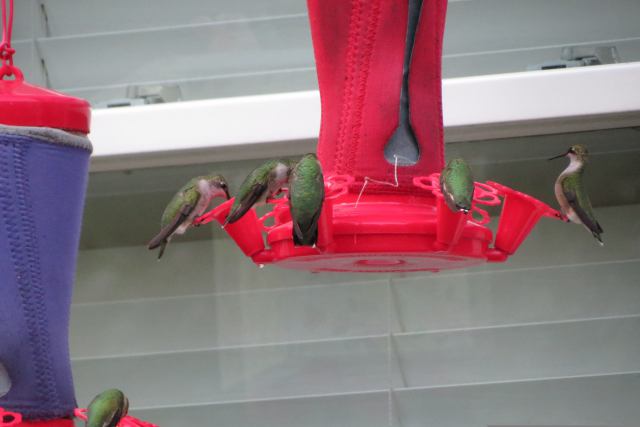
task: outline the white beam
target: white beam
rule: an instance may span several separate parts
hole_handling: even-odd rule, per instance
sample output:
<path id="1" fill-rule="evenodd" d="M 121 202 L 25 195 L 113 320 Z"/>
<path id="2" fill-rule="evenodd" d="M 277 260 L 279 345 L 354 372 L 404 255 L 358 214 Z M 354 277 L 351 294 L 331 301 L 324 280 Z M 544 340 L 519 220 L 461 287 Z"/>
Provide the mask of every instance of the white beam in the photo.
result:
<path id="1" fill-rule="evenodd" d="M 236 160 L 303 153 L 312 149 L 319 130 L 320 118 L 320 101 L 316 91 L 205 100 L 94 111 L 91 138 L 95 146 L 92 171 L 126 169 L 202 162 Z M 444 122 L 447 142 L 466 141 L 622 127 L 640 125 L 640 62 L 592 67 L 468 77 L 443 80 Z"/>

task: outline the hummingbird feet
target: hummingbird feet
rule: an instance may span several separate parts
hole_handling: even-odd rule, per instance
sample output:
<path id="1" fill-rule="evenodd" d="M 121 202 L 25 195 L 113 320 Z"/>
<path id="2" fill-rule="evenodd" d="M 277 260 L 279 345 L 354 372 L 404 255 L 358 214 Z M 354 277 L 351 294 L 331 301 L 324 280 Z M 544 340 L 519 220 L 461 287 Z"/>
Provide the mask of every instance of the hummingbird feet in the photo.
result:
<path id="1" fill-rule="evenodd" d="M 212 210 L 200 216 L 195 218 L 192 222 L 192 226 L 197 227 L 208 223 L 214 220 L 215 217 L 214 210 Z"/>
<path id="2" fill-rule="evenodd" d="M 281 188 L 277 190 L 277 191 L 266 198 L 265 203 L 270 204 L 276 204 L 286 198 L 282 196 L 288 194 L 288 189 L 286 188 Z"/>
<path id="3" fill-rule="evenodd" d="M 552 215 L 556 218 L 564 222 L 570 222 L 569 218 L 562 213 L 557 211 Z"/>

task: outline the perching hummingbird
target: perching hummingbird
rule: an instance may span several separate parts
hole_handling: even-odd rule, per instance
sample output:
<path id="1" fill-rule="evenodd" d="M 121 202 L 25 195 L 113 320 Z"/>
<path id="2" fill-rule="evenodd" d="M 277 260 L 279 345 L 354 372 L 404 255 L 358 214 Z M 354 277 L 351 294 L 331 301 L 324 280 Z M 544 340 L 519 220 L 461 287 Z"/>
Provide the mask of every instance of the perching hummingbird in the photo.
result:
<path id="1" fill-rule="evenodd" d="M 228 223 L 233 223 L 240 219 L 245 213 L 255 205 L 261 204 L 273 197 L 283 188 L 287 187 L 289 178 L 294 162 L 287 160 L 278 159 L 266 162 L 255 169 L 246 177 L 238 192 L 226 221 Z"/>
<path id="2" fill-rule="evenodd" d="M 109 389 L 99 394 L 92 400 L 87 409 L 87 420 L 85 424 L 86 427 L 116 427 L 122 418 L 126 416 L 128 412 L 129 403 L 127 398 L 122 391 L 115 389 Z"/>
<path id="3" fill-rule="evenodd" d="M 294 167 L 291 174 L 289 186 L 289 202 L 293 228 L 293 241 L 296 246 L 315 246 L 317 240 L 318 230 L 318 221 L 321 211 L 324 199 L 324 181 L 320 163 L 314 154 L 306 154 Z"/>
<path id="4" fill-rule="evenodd" d="M 554 189 L 557 200 L 564 216 L 570 221 L 577 224 L 583 224 L 593 235 L 602 246 L 603 242 L 601 238 L 602 228 L 595 218 L 590 200 L 586 191 L 583 179 L 583 175 L 589 154 L 585 146 L 577 144 L 571 146 L 567 152 L 551 158 L 549 160 L 555 159 L 567 156 L 569 157 L 570 162 L 566 169 L 560 174 L 555 183 Z"/>
<path id="5" fill-rule="evenodd" d="M 448 207 L 455 212 L 462 212 L 466 214 L 471 210 L 474 191 L 474 182 L 471 170 L 467 163 L 462 158 L 457 158 L 449 161 L 441 173 L 440 178 L 440 188 L 445 201 Z"/>
<path id="6" fill-rule="evenodd" d="M 8 373 L 6 369 L 2 363 L 0 361 L 0 397 L 4 396 L 5 395 L 10 391 L 12 383 Z"/>
<path id="7" fill-rule="evenodd" d="M 192 179 L 177 192 L 164 210 L 161 220 L 161 231 L 148 243 L 148 249 L 152 250 L 160 247 L 160 251 L 158 255 L 158 260 L 162 257 L 167 244 L 175 234 L 184 234 L 192 224 L 193 220 L 203 214 L 209 206 L 212 200 L 217 197 L 224 197 L 228 200 L 230 197 L 227 182 L 223 176 L 211 174 L 212 175 L 199 176 Z"/>

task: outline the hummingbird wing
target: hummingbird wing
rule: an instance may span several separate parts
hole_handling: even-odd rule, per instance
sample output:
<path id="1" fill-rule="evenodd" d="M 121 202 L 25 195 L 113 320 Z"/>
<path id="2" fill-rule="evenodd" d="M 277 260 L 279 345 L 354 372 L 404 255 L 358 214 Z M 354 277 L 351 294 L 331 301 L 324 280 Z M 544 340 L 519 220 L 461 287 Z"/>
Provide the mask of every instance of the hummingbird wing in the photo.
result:
<path id="1" fill-rule="evenodd" d="M 320 164 L 315 157 L 307 155 L 303 157 L 293 170 L 290 182 L 289 202 L 292 219 L 294 244 L 298 246 L 301 245 L 311 246 L 315 244 L 317 240 L 318 221 L 320 216 L 324 199 L 324 181 Z"/>
<path id="2" fill-rule="evenodd" d="M 148 245 L 148 249 L 152 250 L 157 248 L 161 246 L 175 231 L 189 216 L 193 211 L 196 205 L 195 203 L 184 203 L 180 209 L 177 215 L 175 215 L 172 221 L 160 230 L 160 232 L 150 241 Z"/>
<path id="3" fill-rule="evenodd" d="M 268 189 L 268 182 L 257 182 L 243 195 L 235 209 L 231 212 L 227 218 L 227 223 L 233 223 L 240 219 L 256 202 L 258 202 Z"/>
<path id="4" fill-rule="evenodd" d="M 602 228 L 595 218 L 592 209 L 591 203 L 586 193 L 577 180 L 580 177 L 576 177 L 574 181 L 568 177 L 563 180 L 562 185 L 563 192 L 569 204 L 584 225 L 596 236 L 603 232 Z"/>
<path id="5" fill-rule="evenodd" d="M 455 212 L 461 211 L 468 212 L 472 208 L 474 188 L 475 187 L 471 170 L 466 161 L 460 158 L 450 160 L 440 176 L 441 191 L 444 197 L 446 204 Z"/>
<path id="6" fill-rule="evenodd" d="M 110 421 L 107 425 L 109 427 L 117 427 L 121 420 L 126 416 L 127 416 L 128 408 L 128 401 L 125 397 L 125 400 L 122 405 L 118 407 Z"/>
<path id="7" fill-rule="evenodd" d="M 161 220 L 161 230 L 148 244 L 148 249 L 154 249 L 167 243 L 170 237 L 185 221 L 193 211 L 197 205 L 201 195 L 197 187 L 197 182 L 202 177 L 196 177 L 191 180 L 177 192 L 164 210 Z M 160 256 L 163 254 L 161 250 Z"/>
<path id="8" fill-rule="evenodd" d="M 318 210 L 310 220 L 310 221 L 304 223 L 293 220 L 293 224 L 294 236 L 293 235 L 294 244 L 298 246 L 301 245 L 313 245 L 317 242 L 317 237 L 318 221 L 322 210 Z"/>
<path id="9" fill-rule="evenodd" d="M 116 427 L 118 424 L 121 418 L 120 412 L 121 411 L 117 410 L 108 414 L 108 418 L 102 421 L 102 426 L 100 427 Z"/>
<path id="10" fill-rule="evenodd" d="M 116 427 L 122 418 L 126 416 L 128 411 L 128 400 L 120 390 L 112 389 L 104 392 L 94 398 L 88 406 L 86 425 L 88 427 Z"/>
<path id="11" fill-rule="evenodd" d="M 124 413 L 123 408 L 117 408 L 105 414 L 99 414 L 92 416 L 92 414 L 89 415 L 86 425 L 89 427 L 117 427 L 123 417 L 127 415 Z M 101 415 L 105 417 L 100 420 Z"/>

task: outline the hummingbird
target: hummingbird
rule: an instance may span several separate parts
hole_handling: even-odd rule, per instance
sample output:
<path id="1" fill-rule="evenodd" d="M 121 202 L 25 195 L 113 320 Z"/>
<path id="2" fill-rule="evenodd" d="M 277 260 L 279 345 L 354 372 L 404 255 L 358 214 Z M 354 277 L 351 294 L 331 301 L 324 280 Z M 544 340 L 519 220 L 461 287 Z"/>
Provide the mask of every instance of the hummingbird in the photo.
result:
<path id="1" fill-rule="evenodd" d="M 109 389 L 99 394 L 92 400 L 87 409 L 87 419 L 85 425 L 87 427 L 116 427 L 122 418 L 126 416 L 128 412 L 129 403 L 127 398 L 122 391 L 115 389 Z"/>
<path id="2" fill-rule="evenodd" d="M 148 243 L 148 249 L 152 250 L 160 247 L 160 251 L 158 255 L 158 260 L 162 257 L 165 249 L 172 237 L 177 234 L 184 234 L 192 224 L 193 220 L 203 214 L 209 206 L 212 200 L 217 197 L 224 197 L 228 200 L 230 197 L 227 183 L 224 177 L 220 175 L 212 174 L 193 178 L 181 188 L 177 192 L 164 210 L 161 220 L 161 231 Z"/>
<path id="3" fill-rule="evenodd" d="M 227 218 L 225 223 L 233 223 L 237 221 L 250 209 L 255 205 L 262 204 L 279 193 L 283 188 L 287 187 L 289 178 L 294 162 L 289 160 L 278 159 L 268 161 L 259 166 L 249 174 L 241 185 Z"/>
<path id="4" fill-rule="evenodd" d="M 461 158 L 457 158 L 449 161 L 443 170 L 440 175 L 440 188 L 445 201 L 447 205 L 452 211 L 466 214 L 471 210 L 474 192 L 474 182 L 471 170 L 466 161 Z"/>
<path id="5" fill-rule="evenodd" d="M 5 395 L 10 391 L 12 384 L 11 379 L 6 369 L 2 363 L 0 361 L 0 397 L 4 396 Z"/>
<path id="6" fill-rule="evenodd" d="M 293 228 L 293 241 L 296 246 L 315 246 L 317 240 L 318 230 L 318 221 L 321 211 L 324 199 L 324 181 L 320 163 L 314 154 L 307 154 L 296 164 L 291 173 L 289 188 L 289 202 Z"/>
<path id="7" fill-rule="evenodd" d="M 570 162 L 566 169 L 560 174 L 555 183 L 554 189 L 556 198 L 560 206 L 563 215 L 571 222 L 584 225 L 592 234 L 599 244 L 604 245 L 601 236 L 603 229 L 597 221 L 593 212 L 592 206 L 584 185 L 583 179 L 583 175 L 589 156 L 587 148 L 581 144 L 571 145 L 568 151 L 559 155 L 548 159 L 551 160 L 567 156 Z"/>

